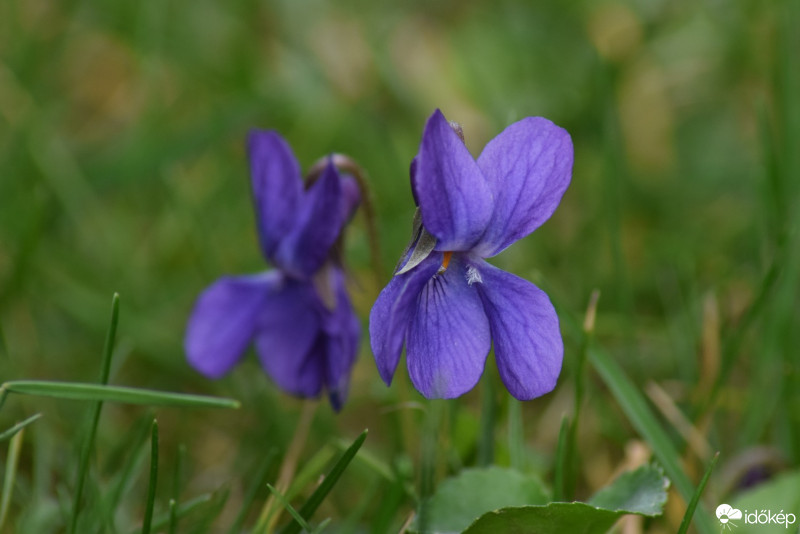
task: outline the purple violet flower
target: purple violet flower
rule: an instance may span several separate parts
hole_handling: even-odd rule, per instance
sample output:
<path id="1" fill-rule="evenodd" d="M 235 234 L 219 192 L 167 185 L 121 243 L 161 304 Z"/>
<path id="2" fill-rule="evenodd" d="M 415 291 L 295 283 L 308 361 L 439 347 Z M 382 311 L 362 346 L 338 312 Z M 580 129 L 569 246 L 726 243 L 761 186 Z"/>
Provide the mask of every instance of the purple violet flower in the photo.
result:
<path id="1" fill-rule="evenodd" d="M 210 378 L 219 378 L 230 370 L 253 342 L 262 367 L 280 388 L 291 394 L 303 397 L 316 397 L 326 390 L 334 410 L 341 409 L 347 394 L 350 373 L 358 351 L 360 328 L 345 287 L 345 278 L 334 249 L 343 227 L 353 214 L 360 200 L 359 189 L 352 177 L 339 174 L 330 157 L 317 180 L 304 191 L 299 165 L 287 143 L 276 132 L 252 131 L 247 139 L 259 239 L 263 255 L 276 269 L 253 275 L 222 277 L 206 289 L 198 298 L 188 323 L 184 343 L 188 361 L 196 370 Z"/>
<path id="2" fill-rule="evenodd" d="M 390 385 L 405 343 L 409 375 L 416 389 L 429 398 L 455 398 L 472 389 L 480 379 L 492 341 L 501 378 L 511 394 L 519 400 L 529 400 L 553 390 L 562 365 L 563 347 L 558 318 L 548 296 L 532 283 L 497 268 L 484 261 L 535 230 L 552 215 L 570 182 L 573 160 L 572 142 L 568 132 L 541 117 L 527 118 L 513 124 L 488 143 L 476 162 L 440 110 L 436 110 L 426 123 L 418 155 L 411 165 L 411 186 L 422 219 L 410 252 L 406 253 L 397 272 L 379 296 L 371 312 L 369 328 L 372 348 L 381 377 Z"/>

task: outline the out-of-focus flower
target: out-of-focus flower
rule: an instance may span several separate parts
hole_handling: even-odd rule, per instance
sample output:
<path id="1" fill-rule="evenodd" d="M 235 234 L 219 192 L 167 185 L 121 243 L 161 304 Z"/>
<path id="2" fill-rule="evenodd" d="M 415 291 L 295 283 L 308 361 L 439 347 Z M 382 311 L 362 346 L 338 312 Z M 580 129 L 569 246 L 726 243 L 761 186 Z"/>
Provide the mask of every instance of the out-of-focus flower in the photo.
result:
<path id="1" fill-rule="evenodd" d="M 471 156 L 460 137 L 438 109 L 426 123 L 418 155 L 411 165 L 411 187 L 421 215 L 414 239 L 392 280 L 381 292 L 371 312 L 369 328 L 372 348 L 381 377 L 390 385 L 405 343 L 409 373 L 415 388 L 428 398 L 454 398 L 472 389 L 480 379 L 492 341 L 501 378 L 511 394 L 519 400 L 533 399 L 554 389 L 563 359 L 563 346 L 557 315 L 547 295 L 532 283 L 497 268 L 484 261 L 535 230 L 552 215 L 570 182 L 573 160 L 572 143 L 567 131 L 540 117 L 526 118 L 509 126 L 486 146 L 477 161 Z"/>
<path id="2" fill-rule="evenodd" d="M 252 131 L 247 140 L 259 240 L 263 255 L 276 269 L 253 275 L 221 277 L 198 297 L 187 326 L 184 345 L 189 363 L 198 371 L 211 378 L 219 378 L 230 370 L 253 342 L 262 367 L 280 388 L 291 394 L 303 397 L 316 397 L 326 390 L 333 408 L 338 411 L 346 398 L 350 373 L 358 351 L 360 328 L 345 287 L 345 279 L 339 260 L 333 252 L 343 227 L 354 213 L 360 200 L 359 189 L 352 177 L 339 173 L 330 157 L 316 181 L 304 190 L 299 166 L 288 144 L 274 131 Z"/>

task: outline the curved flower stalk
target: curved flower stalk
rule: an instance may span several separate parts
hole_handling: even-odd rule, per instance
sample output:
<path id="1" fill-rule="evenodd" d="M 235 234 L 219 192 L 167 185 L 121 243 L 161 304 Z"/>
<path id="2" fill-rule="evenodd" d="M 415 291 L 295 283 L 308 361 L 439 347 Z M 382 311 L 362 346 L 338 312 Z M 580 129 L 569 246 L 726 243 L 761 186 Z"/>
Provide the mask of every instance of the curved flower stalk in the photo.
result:
<path id="1" fill-rule="evenodd" d="M 335 250 L 343 228 L 355 212 L 360 202 L 359 186 L 351 176 L 339 173 L 332 158 L 328 158 L 315 181 L 304 191 L 299 165 L 287 143 L 275 131 L 255 131 L 250 132 L 248 144 L 252 188 L 261 252 L 276 269 L 253 275 L 221 277 L 198 297 L 187 326 L 184 345 L 189 363 L 208 378 L 218 378 L 230 371 L 252 343 L 265 371 L 282 390 L 301 397 L 316 397 L 326 390 L 334 410 L 340 410 L 347 396 L 350 373 L 358 352 L 360 327 L 345 287 L 345 277 Z"/>
<path id="2" fill-rule="evenodd" d="M 563 347 L 557 315 L 547 295 L 532 283 L 497 268 L 484 261 L 535 230 L 551 216 L 570 183 L 574 152 L 569 133 L 545 119 L 533 116 L 512 124 L 488 144 L 476 161 L 468 151 L 458 133 L 437 109 L 426 123 L 418 154 L 411 165 L 411 185 L 421 218 L 415 226 L 416 236 L 393 278 L 379 296 L 370 314 L 370 341 L 381 377 L 390 385 L 405 343 L 409 375 L 416 389 L 429 398 L 455 398 L 472 389 L 480 379 L 492 342 L 502 382 L 516 399 L 528 400 L 553 390 L 562 365 Z"/>

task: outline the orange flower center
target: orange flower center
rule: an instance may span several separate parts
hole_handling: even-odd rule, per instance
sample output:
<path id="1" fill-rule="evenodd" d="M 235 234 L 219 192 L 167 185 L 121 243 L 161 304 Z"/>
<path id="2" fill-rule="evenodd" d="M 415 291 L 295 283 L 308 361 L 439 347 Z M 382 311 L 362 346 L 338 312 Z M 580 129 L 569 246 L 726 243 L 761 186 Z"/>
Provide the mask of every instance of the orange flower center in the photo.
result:
<path id="1" fill-rule="evenodd" d="M 443 253 L 443 258 L 441 267 L 439 269 L 437 274 L 440 274 L 446 271 L 447 268 L 451 259 L 453 252 L 451 251 L 447 251 Z"/>

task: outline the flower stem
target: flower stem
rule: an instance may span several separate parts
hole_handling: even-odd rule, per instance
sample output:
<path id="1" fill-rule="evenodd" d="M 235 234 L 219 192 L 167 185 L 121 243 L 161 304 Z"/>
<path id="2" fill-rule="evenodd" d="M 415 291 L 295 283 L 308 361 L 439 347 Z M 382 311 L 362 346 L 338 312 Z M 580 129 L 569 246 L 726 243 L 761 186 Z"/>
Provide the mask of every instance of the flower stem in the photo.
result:
<path id="1" fill-rule="evenodd" d="M 291 441 L 288 447 L 278 474 L 278 479 L 275 485 L 275 489 L 284 495 L 292 480 L 301 454 L 308 437 L 310 428 L 318 403 L 312 399 L 303 402 L 302 412 Z M 276 498 L 272 492 L 262 509 L 254 531 L 256 533 L 269 533 L 273 531 L 275 524 L 279 518 L 281 508 L 276 505 Z"/>

